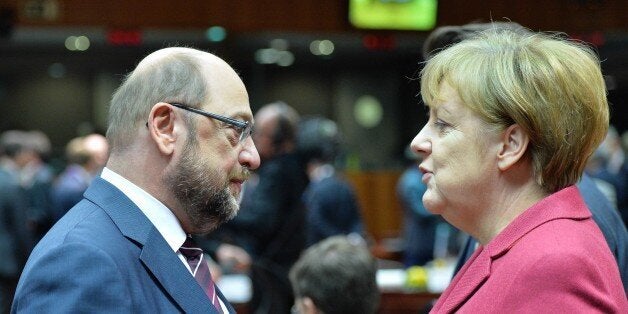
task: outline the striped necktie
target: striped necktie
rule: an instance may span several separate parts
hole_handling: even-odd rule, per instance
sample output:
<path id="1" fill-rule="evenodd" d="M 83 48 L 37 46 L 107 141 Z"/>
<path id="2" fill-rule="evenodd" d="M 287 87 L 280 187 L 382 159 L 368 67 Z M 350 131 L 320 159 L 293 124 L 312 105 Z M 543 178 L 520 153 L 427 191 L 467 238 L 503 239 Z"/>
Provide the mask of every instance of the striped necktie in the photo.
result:
<path id="1" fill-rule="evenodd" d="M 212 281 L 208 265 L 204 257 L 203 251 L 202 251 L 191 237 L 187 237 L 185 241 L 179 250 L 186 259 L 190 267 L 192 274 L 198 283 L 203 289 L 210 300 L 219 313 L 223 313 L 216 291 L 214 282 Z"/>

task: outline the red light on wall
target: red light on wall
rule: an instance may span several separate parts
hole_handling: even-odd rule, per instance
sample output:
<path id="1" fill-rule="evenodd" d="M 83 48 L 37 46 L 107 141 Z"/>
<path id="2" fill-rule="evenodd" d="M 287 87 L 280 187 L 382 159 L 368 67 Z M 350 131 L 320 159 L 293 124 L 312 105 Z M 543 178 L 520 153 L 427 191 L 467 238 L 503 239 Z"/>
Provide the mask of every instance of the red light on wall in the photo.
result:
<path id="1" fill-rule="evenodd" d="M 390 51 L 395 49 L 396 45 L 396 41 L 394 36 L 374 35 L 367 35 L 363 37 L 363 44 L 366 49 L 371 50 Z"/>
<path id="2" fill-rule="evenodd" d="M 142 41 L 142 35 L 141 31 L 135 30 L 112 30 L 107 33 L 107 41 L 110 45 L 119 46 L 137 46 L 141 45 Z"/>
<path id="3" fill-rule="evenodd" d="M 576 34 L 574 34 L 570 37 L 577 40 L 580 40 L 591 44 L 598 47 L 603 46 L 605 42 L 605 36 L 603 32 L 599 31 L 593 31 L 595 32 Z"/>

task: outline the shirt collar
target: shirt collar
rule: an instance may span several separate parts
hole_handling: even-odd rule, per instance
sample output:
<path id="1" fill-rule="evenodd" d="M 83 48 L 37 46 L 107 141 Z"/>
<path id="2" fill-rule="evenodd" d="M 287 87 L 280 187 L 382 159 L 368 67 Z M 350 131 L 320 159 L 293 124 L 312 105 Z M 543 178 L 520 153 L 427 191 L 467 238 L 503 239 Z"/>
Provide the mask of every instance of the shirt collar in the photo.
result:
<path id="1" fill-rule="evenodd" d="M 144 214 L 152 223 L 167 242 L 174 252 L 178 251 L 180 247 L 185 241 L 186 235 L 178 220 L 171 210 L 158 200 L 147 192 L 122 176 L 112 170 L 105 167 L 101 174 L 101 178 L 107 181 L 116 187 L 126 195 Z"/>

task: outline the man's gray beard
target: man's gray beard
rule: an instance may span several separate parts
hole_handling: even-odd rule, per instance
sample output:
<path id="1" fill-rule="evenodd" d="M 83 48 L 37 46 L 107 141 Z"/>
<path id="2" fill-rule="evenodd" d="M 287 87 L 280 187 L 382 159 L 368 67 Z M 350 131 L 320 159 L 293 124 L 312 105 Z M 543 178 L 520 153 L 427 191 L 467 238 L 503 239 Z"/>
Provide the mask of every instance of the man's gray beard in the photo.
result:
<path id="1" fill-rule="evenodd" d="M 212 169 L 204 162 L 198 156 L 195 144 L 187 142 L 185 146 L 182 156 L 174 171 L 166 175 L 165 180 L 166 185 L 172 189 L 175 197 L 180 204 L 187 215 L 195 233 L 206 233 L 214 230 L 219 226 L 229 220 L 233 219 L 237 214 L 239 206 L 229 190 L 228 183 L 221 187 L 218 183 L 221 177 L 215 169 Z"/>

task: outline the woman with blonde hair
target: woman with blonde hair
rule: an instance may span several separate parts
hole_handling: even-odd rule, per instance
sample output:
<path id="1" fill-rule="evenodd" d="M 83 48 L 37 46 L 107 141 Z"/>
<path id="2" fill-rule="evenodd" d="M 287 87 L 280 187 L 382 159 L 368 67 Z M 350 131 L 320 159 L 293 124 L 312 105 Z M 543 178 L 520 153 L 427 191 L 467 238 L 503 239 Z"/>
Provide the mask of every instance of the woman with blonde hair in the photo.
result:
<path id="1" fill-rule="evenodd" d="M 432 310 L 436 313 L 539 312 L 585 312 L 596 311 L 610 313 L 625 311 L 628 307 L 617 264 L 601 232 L 593 220 L 575 184 L 581 176 L 587 160 L 606 134 L 609 118 L 605 87 L 598 58 L 593 51 L 584 45 L 552 35 L 495 28 L 488 30 L 439 52 L 428 61 L 421 73 L 421 94 L 430 114 L 429 120 L 412 142 L 412 149 L 424 157 L 420 167 L 427 190 L 423 197 L 424 207 L 479 240 L 480 246 L 455 277 Z"/>

